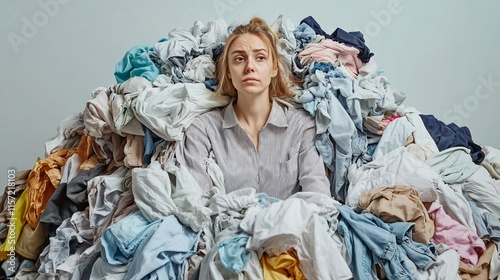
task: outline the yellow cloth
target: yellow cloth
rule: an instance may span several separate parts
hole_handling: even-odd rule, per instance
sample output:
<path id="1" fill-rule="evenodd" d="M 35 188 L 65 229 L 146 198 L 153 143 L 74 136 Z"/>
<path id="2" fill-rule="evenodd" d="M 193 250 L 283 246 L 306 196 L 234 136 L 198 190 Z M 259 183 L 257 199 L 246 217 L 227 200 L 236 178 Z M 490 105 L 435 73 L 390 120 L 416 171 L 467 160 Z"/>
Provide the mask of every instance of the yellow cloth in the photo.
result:
<path id="1" fill-rule="evenodd" d="M 263 254 L 260 260 L 261 266 L 262 266 L 264 279 L 289 280 L 289 279 L 300 280 L 304 280 L 306 279 L 300 269 L 300 262 L 296 253 L 295 249 L 291 248 L 287 252 L 275 257 L 269 257 L 267 253 Z"/>
<path id="2" fill-rule="evenodd" d="M 15 204 L 27 186 L 27 180 L 30 170 L 24 170 L 22 171 L 16 171 L 16 178 L 14 184 L 16 185 L 14 186 L 9 185 L 5 186 L 4 193 L 1 199 L 0 205 L 2 209 L 0 213 L 0 224 L 8 224 L 11 213 L 10 212 L 14 210 Z"/>
<path id="3" fill-rule="evenodd" d="M 79 169 L 80 171 L 93 169 L 98 164 L 105 161 L 105 158 L 100 156 L 96 153 L 95 148 L 100 149 L 98 145 L 96 144 L 95 139 L 91 136 L 85 136 L 85 135 L 81 137 L 80 142 L 77 148 L 77 152 L 79 156 L 82 163 Z"/>
<path id="4" fill-rule="evenodd" d="M 29 188 L 26 188 L 16 202 L 13 215 L 12 215 L 8 224 L 9 226 L 7 234 L 7 238 L 0 248 L 0 260 L 3 261 L 9 258 L 8 254 L 15 254 L 15 249 L 16 243 L 18 239 L 22 229 L 26 222 L 26 214 L 28 210 L 29 206 Z"/>
<path id="5" fill-rule="evenodd" d="M 77 149 L 62 149 L 52 154 L 44 160 L 38 160 L 29 175 L 28 180 L 28 188 L 30 189 L 29 202 L 29 208 L 25 219 L 32 229 L 35 229 L 38 223 L 39 218 L 45 208 L 48 201 L 61 181 L 61 168 L 66 162 L 69 157 L 76 153 Z"/>
<path id="6" fill-rule="evenodd" d="M 38 160 L 29 175 L 27 185 L 31 188 L 30 195 L 30 204 L 26 219 L 28 224 L 34 230 L 38 223 L 39 218 L 46 206 L 49 200 L 59 185 L 62 176 L 61 169 L 73 154 L 77 153 L 82 163 L 80 167 L 80 171 L 94 168 L 101 160 L 95 152 L 95 139 L 91 136 L 82 135 L 78 147 L 73 149 L 62 149 L 55 152 L 50 155 L 44 160 Z"/>

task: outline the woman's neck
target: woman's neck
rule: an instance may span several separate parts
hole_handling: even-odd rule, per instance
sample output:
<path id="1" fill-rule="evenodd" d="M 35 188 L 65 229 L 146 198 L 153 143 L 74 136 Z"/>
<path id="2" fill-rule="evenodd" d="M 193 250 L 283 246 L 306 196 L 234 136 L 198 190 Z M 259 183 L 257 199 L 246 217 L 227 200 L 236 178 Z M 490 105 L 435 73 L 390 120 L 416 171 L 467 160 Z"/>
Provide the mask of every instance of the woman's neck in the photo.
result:
<path id="1" fill-rule="evenodd" d="M 234 105 L 234 110 L 239 122 L 243 125 L 245 129 L 249 132 L 248 129 L 252 131 L 260 131 L 266 123 L 270 113 L 272 106 L 272 104 L 267 96 L 264 98 L 241 98 L 239 97 L 237 101 Z"/>

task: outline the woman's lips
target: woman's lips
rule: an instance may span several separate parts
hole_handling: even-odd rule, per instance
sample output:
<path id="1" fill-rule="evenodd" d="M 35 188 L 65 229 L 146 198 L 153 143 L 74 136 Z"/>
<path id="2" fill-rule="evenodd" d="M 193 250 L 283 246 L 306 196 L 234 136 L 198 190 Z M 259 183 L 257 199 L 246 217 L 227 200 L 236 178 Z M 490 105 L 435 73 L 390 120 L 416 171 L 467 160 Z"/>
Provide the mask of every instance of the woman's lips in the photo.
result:
<path id="1" fill-rule="evenodd" d="M 242 81 L 245 82 L 256 82 L 259 80 L 255 78 L 246 78 Z"/>

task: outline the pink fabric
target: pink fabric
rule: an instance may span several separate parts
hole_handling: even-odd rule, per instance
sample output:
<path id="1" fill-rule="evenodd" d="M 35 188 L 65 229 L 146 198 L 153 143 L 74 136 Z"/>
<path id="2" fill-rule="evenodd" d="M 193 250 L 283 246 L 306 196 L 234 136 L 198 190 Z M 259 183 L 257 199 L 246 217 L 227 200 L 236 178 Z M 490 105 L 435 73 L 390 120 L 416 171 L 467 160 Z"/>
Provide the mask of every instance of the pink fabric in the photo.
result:
<path id="1" fill-rule="evenodd" d="M 432 239 L 437 243 L 445 244 L 452 249 L 458 252 L 462 262 L 472 266 L 476 265 L 480 256 L 486 248 L 484 242 L 472 230 L 465 226 L 454 220 L 447 214 L 445 212 L 441 204 L 434 201 L 428 209 L 428 214 L 435 224 L 435 233 Z"/>
<path id="2" fill-rule="evenodd" d="M 393 121 L 394 120 L 401 117 L 398 113 L 394 114 L 388 117 L 384 117 L 381 121 L 381 123 L 386 125 Z"/>
<path id="3" fill-rule="evenodd" d="M 306 46 L 306 48 L 298 54 L 298 56 L 302 64 L 309 64 L 314 60 L 320 62 L 329 62 L 333 64 L 333 65 L 337 65 L 337 61 L 339 62 L 354 73 L 357 74 L 359 73 L 359 68 L 361 68 L 363 64 L 361 60 L 358 58 L 359 50 L 353 47 L 347 46 L 341 43 L 334 41 L 330 39 L 325 39 L 319 44 L 313 44 Z"/>

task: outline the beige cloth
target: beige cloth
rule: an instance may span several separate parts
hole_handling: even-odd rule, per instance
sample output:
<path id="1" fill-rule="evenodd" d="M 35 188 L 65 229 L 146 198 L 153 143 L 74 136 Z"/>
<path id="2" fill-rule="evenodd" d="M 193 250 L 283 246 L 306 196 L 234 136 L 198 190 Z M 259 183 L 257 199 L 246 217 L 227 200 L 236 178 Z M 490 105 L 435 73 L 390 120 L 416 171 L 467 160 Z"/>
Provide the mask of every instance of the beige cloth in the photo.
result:
<path id="1" fill-rule="evenodd" d="M 489 173 L 492 178 L 497 180 L 500 179 L 500 174 L 497 170 L 493 164 L 484 160 L 481 162 L 481 166 L 483 166 Z"/>
<path id="2" fill-rule="evenodd" d="M 406 146 L 405 146 L 407 151 L 414 155 L 419 159 L 423 161 L 425 161 L 430 158 L 433 154 L 432 150 L 425 146 L 412 143 Z"/>
<path id="3" fill-rule="evenodd" d="M 468 265 L 463 262 L 460 262 L 459 273 L 460 277 L 465 280 L 489 280 L 489 274 L 490 264 L 493 254 L 495 250 L 495 244 L 491 241 L 486 247 L 486 249 L 480 257 L 476 265 L 477 266 L 472 267 Z"/>
<path id="4" fill-rule="evenodd" d="M 483 146 L 482 149 L 485 154 L 485 157 L 483 161 L 484 163 L 488 163 L 491 168 L 491 171 L 489 168 L 490 173 L 494 173 L 495 175 L 496 176 L 492 175 L 493 178 L 498 179 L 499 179 L 500 173 L 500 150 L 496 148 L 489 146 Z"/>
<path id="5" fill-rule="evenodd" d="M 387 125 L 386 123 L 381 123 L 380 120 L 372 117 L 365 117 L 363 120 L 363 126 L 369 131 L 377 135 L 382 135 Z"/>
<path id="6" fill-rule="evenodd" d="M 126 136 L 126 141 L 123 153 L 125 154 L 124 161 L 124 165 L 129 168 L 138 167 L 143 167 L 144 147 L 144 136 L 130 135 L 130 134 Z"/>
<path id="7" fill-rule="evenodd" d="M 416 223 L 412 233 L 412 239 L 418 243 L 428 244 L 433 235 L 435 230 L 434 223 L 430 218 L 425 207 L 419 198 L 418 192 L 409 187 L 403 186 L 395 186 L 391 187 L 379 187 L 363 191 L 358 202 L 360 208 L 368 211 L 379 217 L 385 222 L 389 223 L 399 221 Z"/>

